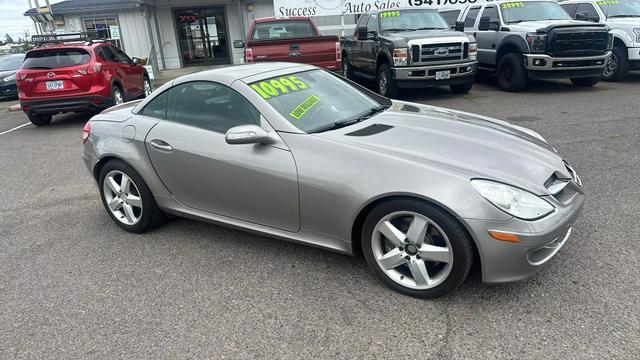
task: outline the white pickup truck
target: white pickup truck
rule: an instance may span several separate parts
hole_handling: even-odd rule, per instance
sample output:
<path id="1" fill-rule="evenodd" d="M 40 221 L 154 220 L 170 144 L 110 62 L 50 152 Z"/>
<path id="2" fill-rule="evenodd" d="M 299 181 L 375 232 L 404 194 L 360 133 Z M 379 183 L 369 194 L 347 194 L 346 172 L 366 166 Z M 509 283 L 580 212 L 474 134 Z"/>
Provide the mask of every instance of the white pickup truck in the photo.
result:
<path id="1" fill-rule="evenodd" d="M 640 0 L 567 0 L 559 3 L 574 19 L 594 22 L 607 25 L 614 36 L 614 45 L 612 55 L 604 70 L 603 79 L 610 81 L 618 81 L 624 79 L 629 71 L 635 69 L 640 69 Z"/>

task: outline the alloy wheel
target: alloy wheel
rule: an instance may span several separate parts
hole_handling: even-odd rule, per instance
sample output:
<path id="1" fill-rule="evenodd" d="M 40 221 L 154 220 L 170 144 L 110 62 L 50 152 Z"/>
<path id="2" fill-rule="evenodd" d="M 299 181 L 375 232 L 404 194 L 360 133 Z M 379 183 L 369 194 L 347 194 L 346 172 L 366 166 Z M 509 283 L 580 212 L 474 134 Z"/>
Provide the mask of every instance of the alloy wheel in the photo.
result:
<path id="1" fill-rule="evenodd" d="M 418 213 L 407 211 L 401 211 L 392 213 L 382 218 L 375 227 L 371 244 L 374 257 L 378 265 L 388 278 L 401 285 L 410 289 L 421 290 L 433 288 L 445 281 L 451 272 L 453 261 L 453 251 L 449 239 L 442 229 L 432 220 Z"/>
<path id="2" fill-rule="evenodd" d="M 143 205 L 141 196 L 137 187 L 130 177 L 121 171 L 113 170 L 108 173 L 104 179 L 103 188 L 104 199 L 108 207 L 112 214 L 117 220 L 126 225 L 135 225 L 140 221 L 143 210 Z"/>
<path id="3" fill-rule="evenodd" d="M 379 75 L 379 93 L 384 96 L 386 96 L 387 92 L 388 81 L 387 76 L 385 71 L 381 71 Z"/>
<path id="4" fill-rule="evenodd" d="M 617 70 L 618 66 L 618 59 L 614 52 L 610 57 L 605 67 L 604 73 L 604 77 L 608 78 L 614 76 Z"/>
<path id="5" fill-rule="evenodd" d="M 122 93 L 120 89 L 118 88 L 114 88 L 113 95 L 114 105 L 118 105 L 124 103 L 124 101 Z"/>
<path id="6" fill-rule="evenodd" d="M 348 66 L 349 68 L 349 64 L 348 61 L 343 61 L 342 68 L 343 72 L 343 76 L 344 78 L 348 78 L 349 71 Z"/>
<path id="7" fill-rule="evenodd" d="M 151 85 L 149 81 L 150 80 L 145 79 L 144 82 L 143 86 L 144 96 L 147 97 L 152 93 Z"/>

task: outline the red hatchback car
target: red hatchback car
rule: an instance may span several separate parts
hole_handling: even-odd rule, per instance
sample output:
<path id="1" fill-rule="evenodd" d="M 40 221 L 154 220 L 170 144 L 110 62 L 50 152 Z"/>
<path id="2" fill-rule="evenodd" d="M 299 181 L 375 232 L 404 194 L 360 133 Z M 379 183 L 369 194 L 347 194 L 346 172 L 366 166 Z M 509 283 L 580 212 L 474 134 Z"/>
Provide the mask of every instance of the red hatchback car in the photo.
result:
<path id="1" fill-rule="evenodd" d="M 21 107 L 33 124 L 40 126 L 49 125 L 54 114 L 69 112 L 96 112 L 132 99 L 145 97 L 151 93 L 151 83 L 145 68 L 139 64 L 139 59 L 127 56 L 122 50 L 107 42 L 90 42 L 64 43 L 60 42 L 41 46 L 28 52 L 21 68 L 16 77 Z"/>

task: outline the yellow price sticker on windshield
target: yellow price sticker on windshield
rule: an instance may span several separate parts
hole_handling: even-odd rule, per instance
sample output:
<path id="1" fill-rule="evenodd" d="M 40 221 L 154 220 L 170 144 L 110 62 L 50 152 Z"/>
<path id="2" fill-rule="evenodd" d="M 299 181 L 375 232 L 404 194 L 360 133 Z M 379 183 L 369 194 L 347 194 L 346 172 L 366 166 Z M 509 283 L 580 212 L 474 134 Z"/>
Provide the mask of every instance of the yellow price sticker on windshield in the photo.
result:
<path id="1" fill-rule="evenodd" d="M 618 5 L 621 4 L 620 1 L 616 0 L 605 0 L 603 1 L 597 1 L 597 5 L 602 6 L 614 5 Z"/>
<path id="2" fill-rule="evenodd" d="M 268 99 L 293 92 L 309 89 L 309 86 L 305 82 L 300 80 L 295 76 L 290 76 L 288 77 L 283 77 L 276 79 L 272 79 L 263 81 L 250 85 L 259 95 L 265 99 Z"/>
<path id="3" fill-rule="evenodd" d="M 318 96 L 312 95 L 303 102 L 292 111 L 289 115 L 294 119 L 299 120 L 306 115 L 306 113 L 316 106 L 321 100 Z"/>
<path id="4" fill-rule="evenodd" d="M 388 12 L 384 12 L 380 13 L 380 17 L 383 18 L 393 17 L 397 17 L 401 16 L 401 15 L 400 11 L 386 11 Z"/>
<path id="5" fill-rule="evenodd" d="M 504 3 L 501 5 L 503 9 L 507 9 L 520 8 L 525 7 L 525 6 L 524 2 L 507 2 L 509 3 Z"/>

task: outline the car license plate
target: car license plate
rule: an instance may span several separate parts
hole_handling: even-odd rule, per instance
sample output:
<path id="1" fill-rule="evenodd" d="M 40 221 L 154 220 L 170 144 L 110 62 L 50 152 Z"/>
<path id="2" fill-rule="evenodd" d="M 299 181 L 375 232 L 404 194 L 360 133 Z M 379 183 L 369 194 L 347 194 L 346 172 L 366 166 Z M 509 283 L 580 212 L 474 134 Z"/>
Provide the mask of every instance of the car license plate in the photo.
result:
<path id="1" fill-rule="evenodd" d="M 57 90 L 62 89 L 64 88 L 64 84 L 63 81 L 59 80 L 60 81 L 50 81 L 46 82 L 46 89 L 49 90 Z"/>
<path id="2" fill-rule="evenodd" d="M 450 71 L 448 70 L 446 71 L 437 71 L 435 75 L 435 79 L 438 80 L 443 80 L 450 79 Z"/>

